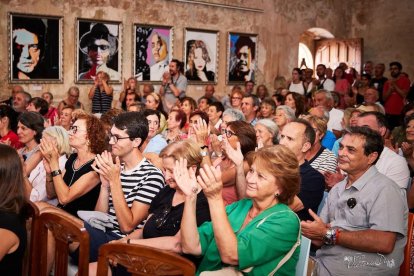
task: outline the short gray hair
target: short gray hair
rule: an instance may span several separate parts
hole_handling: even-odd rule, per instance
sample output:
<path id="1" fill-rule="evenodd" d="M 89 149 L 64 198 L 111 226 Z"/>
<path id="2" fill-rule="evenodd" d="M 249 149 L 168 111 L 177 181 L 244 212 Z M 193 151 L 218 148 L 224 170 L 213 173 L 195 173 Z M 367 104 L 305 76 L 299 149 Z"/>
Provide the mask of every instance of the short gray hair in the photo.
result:
<path id="1" fill-rule="evenodd" d="M 315 95 L 322 93 L 324 93 L 327 100 L 331 100 L 333 103 L 334 99 L 330 91 L 324 89 L 320 89 L 320 90 L 315 91 Z"/>
<path id="2" fill-rule="evenodd" d="M 256 125 L 263 125 L 273 136 L 277 136 L 279 131 L 279 129 L 277 125 L 273 120 L 269 119 L 261 119 L 257 121 Z"/>
<path id="3" fill-rule="evenodd" d="M 228 109 L 227 109 L 223 112 L 222 117 L 224 117 L 224 115 L 228 115 L 232 117 L 234 120 L 235 121 L 245 121 L 245 117 L 241 110 L 230 108 Z"/>
<path id="4" fill-rule="evenodd" d="M 276 108 L 276 112 L 277 110 L 281 110 L 284 111 L 286 118 L 291 121 L 296 119 L 295 112 L 292 108 L 286 105 L 281 105 Z"/>

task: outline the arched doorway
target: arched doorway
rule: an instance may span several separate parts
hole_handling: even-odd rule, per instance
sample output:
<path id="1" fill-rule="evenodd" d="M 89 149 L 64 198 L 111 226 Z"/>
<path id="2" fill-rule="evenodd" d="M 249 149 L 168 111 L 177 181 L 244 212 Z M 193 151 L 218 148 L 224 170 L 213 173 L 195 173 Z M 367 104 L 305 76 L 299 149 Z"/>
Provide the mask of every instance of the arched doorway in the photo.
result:
<path id="1" fill-rule="evenodd" d="M 305 62 L 307 67 L 313 69 L 317 65 L 314 63 L 320 63 L 315 60 L 316 47 L 315 42 L 324 39 L 333 39 L 334 35 L 325 29 L 321 28 L 310 28 L 301 35 L 299 43 L 298 60 L 298 67 L 303 67 L 303 59 Z"/>

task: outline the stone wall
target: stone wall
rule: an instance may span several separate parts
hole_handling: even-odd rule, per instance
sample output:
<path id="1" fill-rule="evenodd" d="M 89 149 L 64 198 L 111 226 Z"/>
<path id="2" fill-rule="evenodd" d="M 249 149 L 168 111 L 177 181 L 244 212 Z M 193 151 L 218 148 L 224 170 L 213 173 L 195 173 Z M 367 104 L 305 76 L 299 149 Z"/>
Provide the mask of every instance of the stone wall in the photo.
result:
<path id="1" fill-rule="evenodd" d="M 386 32 L 382 33 L 385 22 L 365 10 L 363 5 L 358 1 L 317 0 L 313 1 L 285 0 L 228 0 L 224 1 L 214 0 L 204 1 L 211 3 L 219 3 L 262 10 L 264 12 L 256 12 L 176 2 L 171 0 L 138 0 L 134 1 L 118 0 L 18 0 L 8 1 L 0 0 L 0 64 L 0 96 L 9 95 L 11 86 L 8 82 L 7 12 L 14 12 L 64 16 L 64 51 L 63 55 L 64 73 L 64 82 L 60 84 L 23 85 L 26 90 L 36 96 L 48 90 L 55 94 L 55 102 L 60 101 L 65 95 L 65 91 L 74 84 L 75 66 L 75 28 L 76 18 L 122 21 L 123 27 L 123 36 L 122 47 L 123 51 L 122 78 L 128 78 L 132 73 L 132 28 L 134 23 L 166 25 L 174 26 L 174 57 L 182 60 L 184 31 L 186 27 L 219 30 L 219 74 L 216 89 L 221 96 L 231 89 L 225 82 L 227 43 L 227 32 L 257 33 L 259 37 L 257 83 L 265 83 L 271 90 L 275 76 L 282 75 L 289 77 L 291 68 L 297 66 L 298 44 L 301 35 L 308 29 L 314 27 L 324 28 L 337 37 L 363 36 L 366 41 L 365 57 L 377 61 L 381 57 L 384 62 L 397 58 L 407 65 L 412 59 L 413 52 L 409 48 L 413 38 L 404 35 L 400 28 L 410 20 L 407 7 L 412 5 L 410 0 L 400 1 L 406 4 L 397 10 L 407 11 L 405 18 L 398 21 L 398 33 L 389 34 L 391 27 L 385 28 Z M 385 6 L 370 4 L 369 6 L 381 15 L 391 9 L 387 1 L 375 0 Z M 204 85 L 190 85 L 187 91 L 189 95 L 197 98 L 203 93 Z M 82 103 L 89 103 L 87 97 L 88 85 L 79 85 Z M 391 50 L 398 39 L 398 56 Z M 121 85 L 115 85 L 115 91 L 121 91 Z M 379 43 L 386 38 L 388 39 L 386 45 Z M 375 21 L 375 26 L 370 25 L 371 20 Z"/>

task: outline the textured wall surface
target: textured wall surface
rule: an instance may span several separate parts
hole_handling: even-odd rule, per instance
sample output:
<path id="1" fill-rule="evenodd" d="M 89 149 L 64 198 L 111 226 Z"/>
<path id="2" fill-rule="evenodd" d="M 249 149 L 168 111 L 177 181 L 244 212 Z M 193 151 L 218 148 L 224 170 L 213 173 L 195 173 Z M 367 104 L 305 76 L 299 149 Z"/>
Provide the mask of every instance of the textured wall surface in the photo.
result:
<path id="1" fill-rule="evenodd" d="M 64 46 L 63 60 L 64 68 L 64 84 L 55 84 L 23 85 L 26 90 L 35 95 L 48 90 L 55 94 L 56 102 L 63 98 L 67 89 L 74 84 L 75 60 L 75 28 L 76 18 L 98 19 L 122 21 L 123 27 L 123 36 L 122 47 L 123 51 L 122 78 L 128 78 L 132 73 L 132 27 L 134 23 L 169 25 L 174 26 L 174 57 L 179 59 L 183 58 L 183 49 L 184 27 L 219 30 L 219 72 L 217 90 L 219 95 L 226 93 L 231 89 L 225 84 L 227 40 L 227 31 L 259 34 L 258 68 L 257 77 L 258 83 L 266 83 L 270 89 L 277 74 L 289 77 L 291 69 L 297 65 L 298 45 L 301 35 L 310 28 L 315 27 L 324 28 L 338 38 L 353 37 L 363 37 L 365 41 L 364 57 L 375 62 L 388 62 L 395 59 L 401 60 L 410 75 L 414 74 L 412 65 L 407 64 L 413 60 L 414 52 L 412 48 L 414 37 L 407 35 L 414 25 L 410 15 L 414 12 L 412 0 L 402 0 L 400 5 L 394 9 L 394 4 L 384 0 L 360 1 L 317 0 L 311 1 L 289 0 L 228 0 L 224 1 L 212 0 L 204 2 L 227 4 L 264 10 L 261 12 L 246 11 L 201 5 L 175 2 L 170 0 L 138 0 L 134 1 L 118 0 L 16 0 L 10 1 L 0 0 L 0 90 L 0 96 L 9 95 L 11 86 L 8 82 L 7 12 L 14 12 L 64 16 L 63 34 Z M 190 96 L 198 97 L 205 88 L 200 85 L 190 85 L 187 91 Z M 81 101 L 88 105 L 87 97 L 88 85 L 78 84 L 82 94 Z M 116 85 L 115 90 L 121 90 L 121 85 Z"/>

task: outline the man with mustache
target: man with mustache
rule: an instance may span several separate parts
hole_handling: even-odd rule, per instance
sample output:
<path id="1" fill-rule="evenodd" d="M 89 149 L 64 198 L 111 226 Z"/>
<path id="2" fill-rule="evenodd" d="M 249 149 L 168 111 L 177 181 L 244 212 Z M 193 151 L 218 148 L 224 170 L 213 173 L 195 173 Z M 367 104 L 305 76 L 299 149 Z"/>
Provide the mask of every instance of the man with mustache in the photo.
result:
<path id="1" fill-rule="evenodd" d="M 311 239 L 313 244 L 321 247 L 316 254 L 316 262 L 315 271 L 317 275 L 398 275 L 401 264 L 404 258 L 404 249 L 407 238 L 407 220 L 408 214 L 407 201 L 400 189 L 393 181 L 379 172 L 375 165 L 385 145 L 379 133 L 366 127 L 351 127 L 345 134 L 340 144 L 338 163 L 339 168 L 347 173 L 347 177 L 333 187 L 319 216 L 310 210 L 308 211 L 314 220 L 301 221 L 302 234 Z"/>

